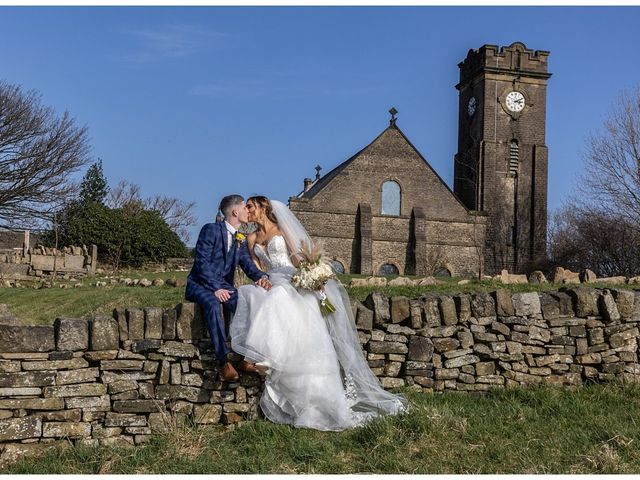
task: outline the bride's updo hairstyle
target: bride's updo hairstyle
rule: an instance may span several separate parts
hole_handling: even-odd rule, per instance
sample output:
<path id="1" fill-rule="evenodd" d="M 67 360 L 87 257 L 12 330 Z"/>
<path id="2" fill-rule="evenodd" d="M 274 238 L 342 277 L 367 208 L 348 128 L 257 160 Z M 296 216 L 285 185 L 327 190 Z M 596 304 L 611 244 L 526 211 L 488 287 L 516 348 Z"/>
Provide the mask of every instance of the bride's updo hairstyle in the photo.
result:
<path id="1" fill-rule="evenodd" d="M 263 196 L 253 196 L 247 199 L 247 203 L 251 202 L 260 207 L 264 213 L 266 217 L 272 222 L 276 224 L 278 223 L 276 216 L 274 215 L 272 206 L 270 201 L 267 197 Z"/>

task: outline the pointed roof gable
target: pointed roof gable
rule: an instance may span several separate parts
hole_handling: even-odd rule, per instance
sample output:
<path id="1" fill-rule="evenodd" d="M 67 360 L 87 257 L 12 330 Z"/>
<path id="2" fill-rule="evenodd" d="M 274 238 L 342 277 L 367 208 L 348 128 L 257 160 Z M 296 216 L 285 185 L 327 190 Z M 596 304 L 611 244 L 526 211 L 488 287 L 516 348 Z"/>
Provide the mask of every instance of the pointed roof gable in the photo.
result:
<path id="1" fill-rule="evenodd" d="M 442 185 L 460 205 L 467 211 L 468 210 L 462 203 L 450 188 L 433 168 L 416 147 L 411 142 L 398 126 L 394 123 L 384 130 L 370 143 L 348 159 L 314 182 L 307 192 L 302 191 L 296 198 L 311 199 L 320 192 L 335 178 L 360 156 L 371 147 L 377 146 L 375 144 L 381 143 L 383 138 L 388 134 L 393 132 L 397 132 L 407 144 L 417 155 L 424 163 L 439 181 Z"/>
<path id="2" fill-rule="evenodd" d="M 395 128 L 399 131 L 396 126 L 390 126 L 378 135 L 374 140 L 351 157 L 330 171 L 312 184 L 312 186 L 305 192 L 301 192 L 296 198 L 305 198 L 309 199 L 314 197 L 318 193 L 340 173 L 366 150 L 377 142 L 390 128 Z"/>

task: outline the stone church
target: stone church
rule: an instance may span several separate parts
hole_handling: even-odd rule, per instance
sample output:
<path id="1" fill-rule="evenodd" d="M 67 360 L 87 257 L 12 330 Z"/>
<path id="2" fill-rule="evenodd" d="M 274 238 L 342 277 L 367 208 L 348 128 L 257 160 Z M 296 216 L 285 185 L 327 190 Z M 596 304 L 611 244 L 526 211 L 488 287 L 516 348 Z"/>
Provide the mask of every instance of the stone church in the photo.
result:
<path id="1" fill-rule="evenodd" d="M 441 275 L 476 275 L 479 270 L 492 274 L 504 269 L 517 273 L 527 273 L 545 258 L 546 250 L 548 148 L 545 144 L 546 88 L 550 74 L 547 69 L 549 52 L 529 49 L 517 41 L 506 48 L 489 45 L 470 51 L 460 64 L 459 99 L 458 151 L 454 159 L 454 183 L 452 191 L 396 124 L 395 109 L 391 109 L 391 124 L 363 149 L 321 177 L 319 166 L 315 179 L 305 178 L 303 192 L 289 199 L 289 205 L 314 238 L 321 241 L 339 271 L 364 274 Z"/>

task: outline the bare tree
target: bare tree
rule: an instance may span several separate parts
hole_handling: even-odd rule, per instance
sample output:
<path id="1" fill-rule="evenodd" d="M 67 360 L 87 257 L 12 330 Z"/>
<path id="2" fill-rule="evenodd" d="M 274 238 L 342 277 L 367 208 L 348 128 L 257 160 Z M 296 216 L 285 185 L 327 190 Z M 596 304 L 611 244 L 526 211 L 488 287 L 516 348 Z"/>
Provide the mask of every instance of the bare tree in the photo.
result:
<path id="1" fill-rule="evenodd" d="M 158 195 L 144 199 L 142 199 L 139 186 L 122 179 L 116 187 L 110 189 L 107 199 L 107 205 L 112 208 L 121 208 L 129 211 L 135 213 L 143 209 L 157 211 L 173 231 L 181 237 L 184 242 L 188 242 L 190 238 L 188 227 L 195 224 L 196 219 L 192 212 L 195 202 L 184 202 L 176 198 Z"/>
<path id="2" fill-rule="evenodd" d="M 640 88 L 621 92 L 605 120 L 601 129 L 588 137 L 583 157 L 584 169 L 581 181 L 577 188 L 581 196 L 570 199 L 566 205 L 551 217 L 549 227 L 549 251 L 553 264 L 577 270 L 589 268 L 601 276 L 619 275 L 632 276 L 640 274 Z"/>
<path id="3" fill-rule="evenodd" d="M 171 229 L 179 235 L 186 243 L 190 238 L 188 227 L 196 224 L 196 217 L 191 211 L 195 205 L 195 202 L 184 202 L 176 198 L 164 196 L 155 196 L 147 199 L 146 202 L 147 209 L 154 210 L 158 212 L 167 223 Z"/>
<path id="4" fill-rule="evenodd" d="M 40 96 L 36 91 L 23 92 L 21 87 L 0 81 L 0 222 L 9 225 L 27 225 L 39 220 L 51 220 L 53 214 L 78 187 L 70 179 L 70 175 L 88 162 L 90 152 L 86 127 L 78 128 L 67 111 L 59 118 L 52 109 L 42 105 Z"/>
<path id="5" fill-rule="evenodd" d="M 433 276 L 440 270 L 446 268 L 446 256 L 442 248 L 442 246 L 438 245 L 428 250 L 425 269 L 425 276 Z"/>
<path id="6" fill-rule="evenodd" d="M 602 130 L 590 136 L 588 140 L 584 160 L 585 171 L 579 188 L 585 197 L 583 201 L 614 217 L 625 219 L 630 226 L 640 231 L 640 86 L 631 91 L 623 91 L 605 121 Z"/>
<path id="7" fill-rule="evenodd" d="M 140 187 L 137 185 L 124 180 L 120 180 L 117 186 L 110 188 L 106 200 L 106 204 L 111 208 L 117 209 L 124 208 L 131 208 L 136 205 L 142 208 L 143 204 L 140 193 Z"/>
<path id="8" fill-rule="evenodd" d="M 580 206 L 573 200 L 552 215 L 549 227 L 549 252 L 552 264 L 578 271 L 588 268 L 592 270 L 599 276 L 609 276 L 622 275 L 630 277 L 640 274 L 640 233 L 627 218 L 604 211 Z"/>

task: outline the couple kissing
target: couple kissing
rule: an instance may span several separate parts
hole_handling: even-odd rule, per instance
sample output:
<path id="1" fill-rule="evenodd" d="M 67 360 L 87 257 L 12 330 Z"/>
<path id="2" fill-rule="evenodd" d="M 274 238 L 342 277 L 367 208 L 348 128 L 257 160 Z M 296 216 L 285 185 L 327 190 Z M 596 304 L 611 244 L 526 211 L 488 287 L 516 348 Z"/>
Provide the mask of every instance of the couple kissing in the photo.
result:
<path id="1" fill-rule="evenodd" d="M 224 382 L 238 380 L 237 370 L 227 361 L 226 331 L 222 310 L 226 310 L 232 317 L 229 332 L 232 350 L 245 357 L 237 367 L 242 371 L 266 375 L 260 406 L 265 416 L 273 422 L 326 431 L 338 431 L 364 424 L 379 415 L 400 413 L 406 411 L 406 400 L 401 396 L 385 391 L 369 368 L 361 348 L 348 296 L 340 282 L 330 276 L 321 276 L 321 288 L 312 287 L 300 277 L 314 278 L 309 265 L 318 262 L 308 261 L 310 251 L 314 251 L 314 243 L 295 215 L 281 202 L 262 196 L 252 196 L 245 202 L 241 195 L 228 195 L 221 200 L 220 208 L 225 220 L 207 224 L 201 230 L 196 247 L 195 260 L 187 282 L 186 299 L 198 303 L 201 307 L 211 335 L 219 368 L 219 375 Z M 238 264 L 254 283 L 234 288 L 234 271 Z M 246 237 L 236 231 L 243 223 L 256 224 L 256 231 Z M 327 299 L 331 300 L 330 309 L 323 308 Z"/>

